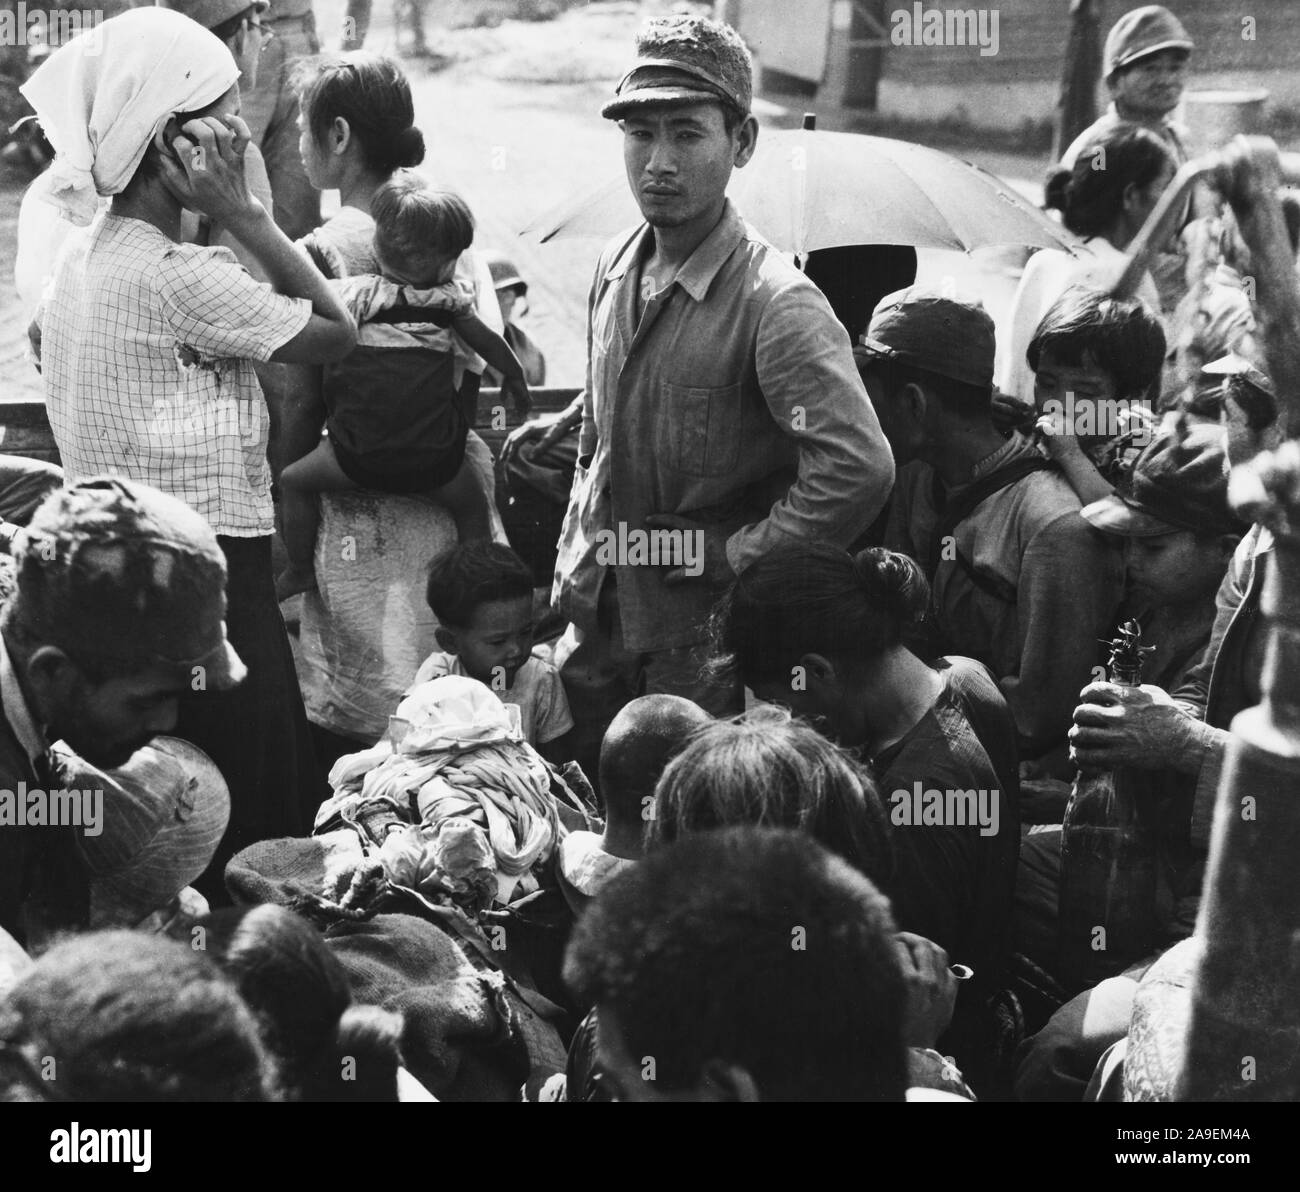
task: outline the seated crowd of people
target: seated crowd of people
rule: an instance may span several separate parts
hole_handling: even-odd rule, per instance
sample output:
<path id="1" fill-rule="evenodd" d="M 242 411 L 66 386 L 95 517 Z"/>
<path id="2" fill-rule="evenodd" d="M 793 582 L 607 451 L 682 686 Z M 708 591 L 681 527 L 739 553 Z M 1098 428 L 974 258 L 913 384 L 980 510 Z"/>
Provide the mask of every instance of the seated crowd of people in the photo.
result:
<path id="1" fill-rule="evenodd" d="M 587 385 L 567 409 L 528 419 L 544 361 L 509 311 L 528 287 L 505 258 L 478 250 L 470 206 L 416 170 L 425 153 L 408 82 L 396 62 L 360 51 L 301 64 L 300 157 L 313 187 L 340 192 L 339 212 L 294 242 L 254 190 L 239 91 L 255 69 L 260 5 L 172 2 L 108 20 L 95 53 L 70 41 L 23 88 L 59 157 L 33 189 L 68 215 L 31 330 L 62 468 L 0 458 L 0 514 L 9 551 L 0 586 L 0 1099 L 41 1101 L 756 1100 L 941 1101 L 1135 1099 L 1122 1069 L 1144 976 L 1193 937 L 1232 717 L 1259 702 L 1268 619 L 1259 610 L 1271 534 L 1229 504 L 1229 470 L 1281 444 L 1284 421 L 1246 275 L 1273 234 L 1298 222 L 1281 199 L 1211 201 L 1164 250 L 1186 273 L 1144 277 L 1131 298 L 1111 290 L 1128 249 L 1182 158 L 1121 82 L 1156 59 L 1184 63 L 1192 45 L 1165 9 L 1136 9 L 1107 41 L 1107 81 L 1130 108 L 1083 139 L 1048 188 L 1081 249 L 1031 257 L 1004 332 L 979 302 L 915 283 L 915 253 L 854 246 L 847 286 L 825 253 L 806 275 L 744 223 L 724 188 L 755 150 L 750 54 L 729 26 L 693 15 L 652 20 L 603 116 L 621 126 L 628 180 L 645 220 L 602 253 L 589 299 Z M 405 677 L 382 739 L 349 737 L 309 723 L 279 602 L 307 590 L 330 608 L 322 500 L 355 489 L 442 506 L 455 522 L 455 544 L 404 562 L 436 622 L 433 650 Z M 563 475 L 550 534 L 501 519 L 481 474 L 474 402 L 489 383 L 519 414 L 499 462 Z M 1120 772 L 1141 795 L 1140 820 L 1077 826 L 1088 785 Z M 1133 870 L 1078 857 L 1124 835 Z"/>

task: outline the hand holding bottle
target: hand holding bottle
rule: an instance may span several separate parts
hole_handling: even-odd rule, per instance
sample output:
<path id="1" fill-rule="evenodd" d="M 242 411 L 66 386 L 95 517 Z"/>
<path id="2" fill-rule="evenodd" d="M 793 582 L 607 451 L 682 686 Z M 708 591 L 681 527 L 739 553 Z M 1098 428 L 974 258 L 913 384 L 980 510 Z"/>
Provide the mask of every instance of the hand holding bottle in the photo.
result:
<path id="1" fill-rule="evenodd" d="M 1109 682 L 1095 682 L 1081 692 L 1081 702 L 1074 712 L 1074 725 L 1069 732 L 1071 760 L 1085 772 L 1127 767 L 1145 770 L 1171 769 L 1191 773 L 1200 765 L 1201 750 L 1198 746 L 1203 725 L 1185 712 L 1163 689 L 1152 685 L 1128 687 Z"/>

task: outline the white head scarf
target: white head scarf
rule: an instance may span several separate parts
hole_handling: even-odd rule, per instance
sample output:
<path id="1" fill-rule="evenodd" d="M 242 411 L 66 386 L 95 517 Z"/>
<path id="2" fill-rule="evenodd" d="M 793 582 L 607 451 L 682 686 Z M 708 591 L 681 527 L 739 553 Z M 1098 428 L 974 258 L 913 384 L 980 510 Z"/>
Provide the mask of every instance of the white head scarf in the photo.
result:
<path id="1" fill-rule="evenodd" d="M 175 10 L 144 7 L 125 12 L 66 43 L 48 58 L 19 90 L 33 107 L 57 157 L 44 177 L 44 197 L 59 206 L 66 218 L 79 225 L 89 224 L 97 209 L 96 195 L 116 195 L 129 183 L 154 136 L 175 113 L 194 111 L 215 102 L 236 83 L 240 72 L 228 48 L 206 28 Z"/>

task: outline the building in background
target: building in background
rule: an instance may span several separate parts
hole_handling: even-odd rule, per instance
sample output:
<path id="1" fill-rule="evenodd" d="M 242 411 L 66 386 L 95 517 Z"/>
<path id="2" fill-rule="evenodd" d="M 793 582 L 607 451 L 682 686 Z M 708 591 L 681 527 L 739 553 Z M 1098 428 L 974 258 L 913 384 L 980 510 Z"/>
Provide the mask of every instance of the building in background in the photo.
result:
<path id="1" fill-rule="evenodd" d="M 899 117 L 1005 130 L 1051 121 L 1056 112 L 1070 27 L 1071 0 L 998 0 L 992 5 L 970 0 L 799 0 L 799 22 L 790 21 L 790 0 L 730 0 L 719 6 L 742 33 L 760 67 L 760 89 L 796 91 L 831 107 L 861 108 Z M 1300 5 L 1293 0 L 1257 0 L 1239 10 L 1216 0 L 1173 0 L 1169 4 L 1197 46 L 1190 86 L 1194 92 L 1234 91 L 1244 94 L 1235 101 L 1217 99 L 1204 104 L 1205 123 L 1232 123 L 1234 106 L 1245 125 L 1258 116 L 1260 104 L 1243 98 L 1246 91 L 1266 91 L 1273 106 L 1294 109 L 1300 118 L 1300 74 L 1294 70 L 1296 44 L 1300 44 Z M 979 45 L 894 45 L 891 32 L 914 24 L 919 9 L 923 20 L 930 12 L 983 14 L 985 25 L 997 15 L 997 51 L 983 54 Z M 1096 6 L 1102 32 L 1138 3 L 1127 0 L 1099 0 Z M 1188 119 L 1194 130 L 1201 122 L 1195 95 L 1188 95 Z M 1098 111 L 1109 101 L 1098 77 Z"/>

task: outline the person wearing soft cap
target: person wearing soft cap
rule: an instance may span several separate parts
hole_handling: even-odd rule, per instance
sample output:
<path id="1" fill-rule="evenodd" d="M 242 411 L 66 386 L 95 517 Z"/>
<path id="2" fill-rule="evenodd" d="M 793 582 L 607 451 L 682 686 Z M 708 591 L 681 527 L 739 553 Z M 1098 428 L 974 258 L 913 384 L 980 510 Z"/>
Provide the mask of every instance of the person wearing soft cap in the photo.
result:
<path id="1" fill-rule="evenodd" d="M 810 538 L 848 546 L 884 506 L 894 474 L 888 448 L 853 365 L 849 338 L 818 288 L 749 226 L 725 194 L 733 170 L 747 165 L 757 144 L 750 53 L 732 27 L 701 17 L 678 15 L 651 20 L 637 38 L 637 56 L 601 115 L 621 125 L 627 178 L 645 222 L 610 241 L 597 265 L 589 305 L 590 357 L 584 393 L 558 418 L 528 423 L 511 434 L 502 453 L 507 460 L 525 443 L 540 439 L 535 460 L 567 430 L 581 424 L 580 459 L 561 540 L 553 597 L 572 625 L 555 652 L 577 725 L 576 757 L 592 771 L 603 731 L 621 707 L 638 694 L 667 693 L 689 698 L 714 715 L 739 712 L 743 693 L 734 676 L 699 679 L 710 606 L 742 568 L 781 543 Z M 701 546 L 699 566 L 637 566 L 630 557 L 607 566 L 601 544 L 621 529 L 673 529 Z"/>
<path id="2" fill-rule="evenodd" d="M 55 778 L 62 765 L 49 751 L 60 741 L 88 765 L 110 770 L 126 763 L 157 734 L 171 732 L 177 722 L 179 701 L 201 674 L 210 700 L 242 683 L 248 670 L 226 636 L 226 564 L 215 535 L 198 514 L 174 498 L 133 481 L 97 477 L 51 494 L 15 540 L 16 582 L 0 620 L 0 786 L 12 792 L 21 784 L 41 790 L 76 785 Z M 33 927 L 39 932 L 88 926 L 92 918 L 91 879 L 97 864 L 86 857 L 72 825 L 0 825 L 0 926 L 24 942 Z M 89 840 L 92 854 L 110 847 L 123 823 L 117 822 L 105 841 Z"/>
<path id="3" fill-rule="evenodd" d="M 1221 644 L 1229 640 L 1220 673 L 1258 677 L 1259 667 L 1242 667 L 1243 632 L 1255 617 L 1239 618 L 1242 570 L 1254 569 L 1258 530 L 1250 531 L 1228 506 L 1228 438 L 1221 426 L 1171 417 L 1135 464 L 1130 488 L 1085 507 L 1082 516 L 1098 530 L 1127 540 L 1132 612 L 1139 615 L 1144 641 L 1155 649 L 1144 672 L 1147 682 L 1133 692 L 1108 682 L 1093 682 L 1081 692 L 1070 735 L 1073 755 L 1089 771 L 1121 765 L 1143 772 L 1147 803 L 1155 828 L 1156 895 L 1160 930 L 1156 953 L 1191 935 L 1197 919 L 1207 859 L 1203 800 L 1197 769 L 1212 770 L 1217 779 L 1225 726 L 1245 693 L 1236 690 L 1224 707 L 1222 682 L 1203 725 L 1192 701 L 1199 680 L 1219 666 Z M 1016 1086 L 1020 1099 L 1079 1100 L 1103 1051 L 1127 1032 L 1139 980 L 1154 954 L 1068 1001 L 1021 1051 Z M 1056 946 L 1055 911 L 1060 870 L 1060 830 L 1029 834 L 1022 847 L 1016 906 L 1020 949 L 1047 963 Z M 1271 384 L 1242 358 L 1212 363 L 1212 375 L 1255 376 L 1251 384 Z M 1230 639 L 1225 626 L 1240 621 Z"/>

